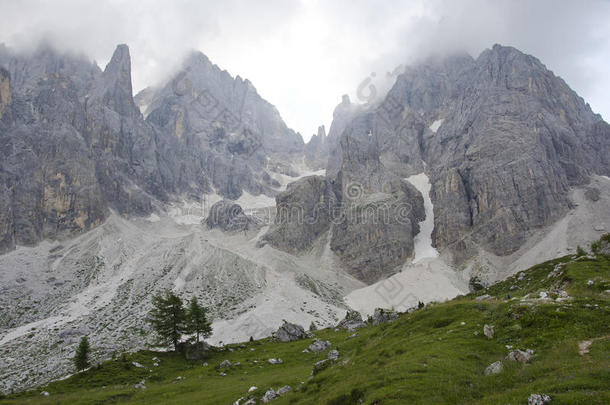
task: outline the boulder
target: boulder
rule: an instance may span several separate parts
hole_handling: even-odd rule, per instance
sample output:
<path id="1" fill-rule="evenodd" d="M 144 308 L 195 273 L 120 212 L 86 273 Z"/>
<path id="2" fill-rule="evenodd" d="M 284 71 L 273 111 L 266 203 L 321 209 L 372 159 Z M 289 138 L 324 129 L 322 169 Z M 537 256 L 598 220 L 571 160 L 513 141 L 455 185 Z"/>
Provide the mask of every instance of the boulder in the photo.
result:
<path id="1" fill-rule="evenodd" d="M 522 363 L 528 363 L 531 359 L 533 354 L 532 350 L 529 349 L 525 351 L 518 350 L 514 350 L 509 353 L 506 358 L 506 360 L 514 361 Z"/>
<path id="2" fill-rule="evenodd" d="M 497 374 L 503 371 L 503 365 L 501 361 L 497 361 L 489 365 L 485 370 L 485 375 L 487 376 Z"/>
<path id="3" fill-rule="evenodd" d="M 302 326 L 284 321 L 284 324 L 278 328 L 278 330 L 273 334 L 273 338 L 281 342 L 290 342 L 300 340 L 306 338 L 307 336 L 306 332 Z"/>
<path id="4" fill-rule="evenodd" d="M 337 350 L 330 350 L 328 354 L 328 359 L 332 361 L 337 361 L 339 357 L 339 351 Z"/>
<path id="5" fill-rule="evenodd" d="M 371 320 L 373 325 L 378 325 L 382 323 L 395 321 L 398 317 L 398 315 L 395 311 L 381 308 L 376 308 L 372 316 Z"/>
<path id="6" fill-rule="evenodd" d="M 530 395 L 528 399 L 528 405 L 541 405 L 550 404 L 552 401 L 551 397 L 545 394 L 530 394 Z"/>
<path id="7" fill-rule="evenodd" d="M 315 375 L 323 370 L 327 368 L 331 365 L 331 361 L 327 359 L 323 360 L 322 360 L 315 363 L 314 366 L 312 373 L 314 375 Z"/>
<path id="8" fill-rule="evenodd" d="M 232 367 L 232 363 L 228 360 L 225 360 L 220 363 L 219 368 L 224 369 L 224 368 L 228 368 Z"/>
<path id="9" fill-rule="evenodd" d="M 330 341 L 325 341 L 316 339 L 308 348 L 309 351 L 316 353 L 324 351 L 330 348 L 332 345 Z"/>
<path id="10" fill-rule="evenodd" d="M 342 329 L 346 329 L 350 331 L 354 331 L 357 329 L 365 326 L 365 324 L 360 313 L 356 311 L 352 310 L 348 310 L 344 319 L 337 324 L 337 328 Z"/>
<path id="11" fill-rule="evenodd" d="M 286 385 L 278 389 L 277 392 L 278 395 L 282 395 L 286 393 L 287 393 L 292 390 L 291 386 Z"/>
<path id="12" fill-rule="evenodd" d="M 490 341 L 494 336 L 494 326 L 490 325 L 484 325 L 484 334 Z"/>
<path id="13" fill-rule="evenodd" d="M 234 203 L 227 200 L 220 200 L 211 207 L 208 215 L 205 220 L 205 224 L 211 229 L 216 228 L 229 232 L 234 231 L 240 231 L 247 230 L 254 227 L 255 223 L 253 219 L 244 213 L 240 205 Z"/>
<path id="14" fill-rule="evenodd" d="M 209 349 L 210 349 L 210 345 L 202 341 L 198 343 L 180 343 L 179 349 L 185 356 L 186 360 L 203 360 L 207 357 Z"/>
<path id="15" fill-rule="evenodd" d="M 269 389 L 264 395 L 262 398 L 263 403 L 267 403 L 277 398 L 277 394 L 273 389 Z"/>
<path id="16" fill-rule="evenodd" d="M 271 364 L 282 364 L 283 362 L 284 361 L 280 358 L 270 358 L 269 360 L 268 358 L 268 363 Z"/>

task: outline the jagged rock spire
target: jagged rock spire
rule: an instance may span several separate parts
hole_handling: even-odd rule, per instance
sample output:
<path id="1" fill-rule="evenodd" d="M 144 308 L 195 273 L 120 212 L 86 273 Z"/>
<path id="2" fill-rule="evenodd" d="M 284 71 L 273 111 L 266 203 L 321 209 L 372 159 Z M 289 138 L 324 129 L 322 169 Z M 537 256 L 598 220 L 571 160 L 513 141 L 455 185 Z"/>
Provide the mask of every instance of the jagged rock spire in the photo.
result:
<path id="1" fill-rule="evenodd" d="M 116 48 L 110 61 L 107 65 L 103 73 L 103 80 L 105 92 L 103 98 L 103 102 L 109 107 L 122 115 L 131 115 L 140 113 L 133 100 L 131 74 L 131 63 L 130 54 L 128 46 L 124 44 L 120 44 Z"/>

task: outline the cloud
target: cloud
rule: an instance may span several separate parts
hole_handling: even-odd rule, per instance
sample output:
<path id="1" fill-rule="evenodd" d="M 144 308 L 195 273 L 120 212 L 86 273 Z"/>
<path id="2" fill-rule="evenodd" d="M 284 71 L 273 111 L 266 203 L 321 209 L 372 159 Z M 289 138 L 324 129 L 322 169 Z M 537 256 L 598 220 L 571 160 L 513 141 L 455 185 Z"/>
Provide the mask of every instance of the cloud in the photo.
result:
<path id="1" fill-rule="evenodd" d="M 334 107 L 346 92 L 356 99 L 356 87 L 373 72 L 377 81 L 399 64 L 413 62 L 428 55 L 464 49 L 475 56 L 495 43 L 511 45 L 536 56 L 571 86 L 605 117 L 610 117 L 608 61 L 610 57 L 610 3 L 603 1 L 500 0 L 494 1 L 470 0 L 457 1 L 443 0 L 390 0 L 382 2 L 359 0 L 270 0 L 253 2 L 236 0 L 214 1 L 129 1 L 125 0 L 85 1 L 0 0 L 0 41 L 14 47 L 33 47 L 42 39 L 69 50 L 84 52 L 103 66 L 109 59 L 117 43 L 128 43 L 131 49 L 135 90 L 158 82 L 176 67 L 185 52 L 191 49 L 201 50 L 214 62 L 231 73 L 250 79 L 264 98 L 276 105 L 288 125 L 301 132 L 306 139 L 322 124 L 329 125 Z"/>

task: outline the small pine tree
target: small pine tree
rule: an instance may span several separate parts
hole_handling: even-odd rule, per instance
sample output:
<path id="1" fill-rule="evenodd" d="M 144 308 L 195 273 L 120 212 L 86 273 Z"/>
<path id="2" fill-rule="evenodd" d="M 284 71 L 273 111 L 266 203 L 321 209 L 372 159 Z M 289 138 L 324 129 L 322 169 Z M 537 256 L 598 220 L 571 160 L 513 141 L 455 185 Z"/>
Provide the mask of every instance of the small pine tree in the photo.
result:
<path id="1" fill-rule="evenodd" d="M 167 346 L 172 346 L 176 352 L 182 335 L 187 331 L 186 324 L 186 312 L 183 305 L 182 299 L 171 291 L 167 291 L 164 293 L 153 296 L 152 301 L 153 307 L 149 313 L 148 320 L 158 337 L 158 343 Z"/>
<path id="2" fill-rule="evenodd" d="M 196 343 L 199 343 L 200 336 L 204 338 L 211 336 L 212 330 L 210 321 L 207 317 L 207 309 L 199 304 L 197 299 L 195 296 L 190 302 L 186 314 L 186 320 L 187 332 L 196 336 Z"/>
<path id="3" fill-rule="evenodd" d="M 89 367 L 89 360 L 90 346 L 87 337 L 83 336 L 80 341 L 79 346 L 78 346 L 73 360 L 77 371 L 83 370 Z"/>
<path id="4" fill-rule="evenodd" d="M 577 246 L 577 256 L 582 257 L 587 255 L 586 251 L 580 246 Z"/>
<path id="5" fill-rule="evenodd" d="M 425 304 L 423 302 L 419 301 L 418 302 L 418 309 L 421 309 L 425 307 Z"/>

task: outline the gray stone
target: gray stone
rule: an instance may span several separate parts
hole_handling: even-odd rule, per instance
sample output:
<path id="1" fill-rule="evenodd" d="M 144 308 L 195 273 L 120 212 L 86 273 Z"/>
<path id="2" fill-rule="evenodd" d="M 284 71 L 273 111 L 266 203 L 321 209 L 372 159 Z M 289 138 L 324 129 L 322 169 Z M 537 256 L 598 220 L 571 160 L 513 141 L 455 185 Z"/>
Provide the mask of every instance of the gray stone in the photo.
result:
<path id="1" fill-rule="evenodd" d="M 384 309 L 380 308 L 376 308 L 371 318 L 372 324 L 377 325 L 388 322 L 392 322 L 398 319 L 398 313 L 392 310 Z"/>
<path id="2" fill-rule="evenodd" d="M 262 398 L 263 403 L 267 403 L 277 398 L 278 395 L 277 394 L 273 389 L 268 389 L 270 390 L 266 391 Z"/>
<path id="3" fill-rule="evenodd" d="M 489 340 L 493 339 L 494 335 L 494 326 L 492 325 L 484 325 L 484 334 Z"/>
<path id="4" fill-rule="evenodd" d="M 338 323 L 336 327 L 340 329 L 346 329 L 352 332 L 359 328 L 366 326 L 362 318 L 361 314 L 357 311 L 352 310 L 348 308 L 345 318 Z"/>
<path id="5" fill-rule="evenodd" d="M 283 325 L 279 327 L 277 331 L 272 335 L 275 339 L 281 342 L 290 342 L 300 340 L 306 338 L 307 336 L 304 328 L 298 325 L 284 321 Z"/>
<path id="6" fill-rule="evenodd" d="M 271 364 L 283 364 L 283 360 L 280 358 L 270 358 L 269 360 L 268 358 L 268 363 Z"/>
<path id="7" fill-rule="evenodd" d="M 232 363 L 228 360 L 224 360 L 219 364 L 219 368 L 223 369 L 224 368 L 228 368 L 232 367 Z"/>
<path id="8" fill-rule="evenodd" d="M 528 398 L 528 405 L 543 405 L 551 403 L 552 401 L 551 397 L 545 394 L 531 394 Z"/>
<path id="9" fill-rule="evenodd" d="M 487 376 L 497 374 L 503 371 L 503 365 L 501 361 L 497 361 L 488 366 L 485 370 L 485 375 Z"/>
<path id="10" fill-rule="evenodd" d="M 312 373 L 314 375 L 327 368 L 331 365 L 331 361 L 327 359 L 323 360 L 322 360 L 315 363 L 314 366 Z"/>
<path id="11" fill-rule="evenodd" d="M 337 361 L 339 357 L 339 351 L 337 350 L 330 350 L 328 354 L 328 359 L 332 361 Z"/>
<path id="12" fill-rule="evenodd" d="M 287 393 L 291 391 L 292 390 L 291 386 L 286 385 L 278 389 L 277 392 L 278 395 L 282 395 Z"/>
<path id="13" fill-rule="evenodd" d="M 527 363 L 531 360 L 533 353 L 533 351 L 528 349 L 528 350 L 524 351 L 518 350 L 514 350 L 509 353 L 506 358 L 506 360 L 514 361 L 522 363 Z"/>
<path id="14" fill-rule="evenodd" d="M 309 351 L 316 353 L 324 351 L 328 349 L 332 346 L 331 342 L 316 339 L 308 348 Z"/>
<path id="15" fill-rule="evenodd" d="M 205 224 L 211 229 L 218 228 L 224 231 L 243 231 L 256 228 L 256 222 L 244 213 L 240 205 L 231 202 L 226 200 L 221 200 L 214 204 L 211 208 L 205 220 Z"/>

